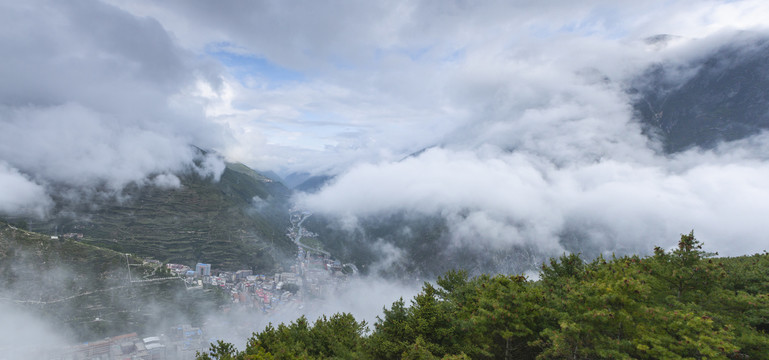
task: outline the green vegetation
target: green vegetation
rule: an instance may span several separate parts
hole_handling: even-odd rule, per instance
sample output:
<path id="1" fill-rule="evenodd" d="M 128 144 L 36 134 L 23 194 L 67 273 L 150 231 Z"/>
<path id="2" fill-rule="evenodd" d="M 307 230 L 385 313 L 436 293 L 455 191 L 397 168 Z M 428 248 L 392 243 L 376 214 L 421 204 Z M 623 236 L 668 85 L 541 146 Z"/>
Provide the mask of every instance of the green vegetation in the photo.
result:
<path id="1" fill-rule="evenodd" d="M 310 237 L 303 237 L 299 239 L 300 243 L 308 247 L 322 250 L 324 249 L 323 244 L 318 238 Z"/>
<path id="2" fill-rule="evenodd" d="M 318 234 L 323 248 L 345 263 L 355 263 L 362 272 L 366 273 L 369 266 L 377 261 L 381 255 L 370 243 L 379 241 L 384 244 L 390 244 L 396 248 L 403 250 L 403 257 L 401 261 L 392 265 L 384 275 L 397 277 L 406 274 L 429 278 L 433 278 L 455 267 L 471 268 L 476 265 L 468 260 L 469 249 L 462 249 L 462 256 L 455 256 L 447 251 L 445 244 L 442 240 L 447 236 L 448 230 L 445 220 L 439 217 L 431 217 L 402 213 L 385 216 L 358 217 L 359 225 L 352 233 L 343 223 L 331 217 L 325 217 L 321 214 L 316 214 L 304 221 L 304 226 L 309 230 Z"/>
<path id="3" fill-rule="evenodd" d="M 482 271 L 493 273 L 518 273 L 529 270 L 539 257 L 536 247 L 521 245 L 512 246 L 506 249 L 499 249 L 490 253 L 486 248 L 467 243 L 463 244 L 450 241 L 451 235 L 448 220 L 438 215 L 425 215 L 401 211 L 389 215 L 361 216 L 356 218 L 357 226 L 352 230 L 338 218 L 316 214 L 308 218 L 303 224 L 308 230 L 318 234 L 318 238 L 323 244 L 322 248 L 344 263 L 354 263 L 363 275 L 374 269 L 379 276 L 397 278 L 405 276 L 424 278 L 435 278 L 453 269 L 466 269 L 475 275 Z M 564 246 L 571 251 L 575 248 L 585 251 L 589 257 L 597 256 L 599 252 L 596 248 L 580 243 L 572 238 L 564 238 Z M 386 268 L 370 266 L 384 259 L 383 247 L 399 249 L 398 260 L 393 262 L 389 260 Z"/>
<path id="4" fill-rule="evenodd" d="M 127 267 L 129 263 L 133 280 L 159 278 L 171 276 L 165 268 L 142 264 L 141 260 L 131 256 L 69 239 L 53 239 L 49 236 L 29 232 L 9 224 L 0 222 L 0 301 L 5 305 L 23 308 L 44 318 L 63 334 L 72 336 L 75 341 L 87 341 L 122 334 L 128 329 L 142 333 L 165 328 L 181 323 L 201 323 L 205 312 L 227 303 L 230 297 L 217 288 L 188 290 L 181 279 L 168 279 L 149 282 L 129 283 Z"/>
<path id="5" fill-rule="evenodd" d="M 160 261 L 193 265 L 198 262 L 211 263 L 214 268 L 225 270 L 250 269 L 256 271 L 272 271 L 285 258 L 290 258 L 295 250 L 293 243 L 285 235 L 285 230 L 289 225 L 287 212 L 289 192 L 283 185 L 260 175 L 242 164 L 228 163 L 218 182 L 209 178 L 203 178 L 193 171 L 178 175 L 182 186 L 173 190 L 151 186 L 130 186 L 121 193 L 122 200 L 115 199 L 88 207 L 74 209 L 75 217 L 58 217 L 45 222 L 30 222 L 31 229 L 41 233 L 83 233 L 83 242 L 125 253 L 154 258 Z"/>
<path id="6" fill-rule="evenodd" d="M 218 342 L 200 359 L 456 359 L 769 359 L 769 253 L 732 258 L 715 258 L 703 249 L 691 232 L 681 237 L 678 248 L 671 252 L 656 248 L 653 256 L 643 258 L 636 256 L 601 258 L 588 262 L 575 255 L 565 255 L 542 266 L 539 281 L 531 281 L 522 276 L 486 275 L 470 278 L 462 271 L 450 271 L 432 284 L 427 283 L 409 306 L 402 300 L 396 302 L 376 321 L 372 330 L 346 313 L 321 318 L 311 325 L 303 317 L 287 325 L 269 326 L 249 339 L 245 351 L 239 352 L 230 344 Z"/>

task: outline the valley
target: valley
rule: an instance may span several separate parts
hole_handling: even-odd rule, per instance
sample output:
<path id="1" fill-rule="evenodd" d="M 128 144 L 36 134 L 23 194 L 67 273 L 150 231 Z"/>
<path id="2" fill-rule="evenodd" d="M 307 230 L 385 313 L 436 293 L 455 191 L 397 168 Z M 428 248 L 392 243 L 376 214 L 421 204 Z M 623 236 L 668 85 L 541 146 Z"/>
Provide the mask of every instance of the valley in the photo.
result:
<path id="1" fill-rule="evenodd" d="M 428 360 L 769 359 L 769 56 L 769 1 L 753 0 L 606 2 L 429 1 L 425 0 L 348 2 L 280 1 L 0 0 L 0 201 L 0 360 L 290 360 L 299 359 Z"/>

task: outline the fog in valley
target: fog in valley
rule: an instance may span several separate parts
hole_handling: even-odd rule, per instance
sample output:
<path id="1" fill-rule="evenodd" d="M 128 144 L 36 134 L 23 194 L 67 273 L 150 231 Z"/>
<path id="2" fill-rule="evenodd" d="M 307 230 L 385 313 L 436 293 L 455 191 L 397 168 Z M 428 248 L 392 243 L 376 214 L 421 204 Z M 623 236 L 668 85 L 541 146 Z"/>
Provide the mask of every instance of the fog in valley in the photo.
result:
<path id="1" fill-rule="evenodd" d="M 294 177 L 323 176 L 309 189 L 295 188 L 279 206 L 312 212 L 308 227 L 336 260 L 361 265 L 361 270 L 321 298 L 265 314 L 232 307 L 226 314 L 207 301 L 193 317 L 168 305 L 186 303 L 193 289 L 169 287 L 166 299 L 139 301 L 137 292 L 112 296 L 105 304 L 143 314 L 142 336 L 156 336 L 179 324 L 205 326 L 211 339 L 226 339 L 242 347 L 247 336 L 271 323 L 348 312 L 372 324 L 383 307 L 416 294 L 423 283 L 456 266 L 477 273 L 514 272 L 536 279 L 538 266 L 551 257 L 578 252 L 587 257 L 650 253 L 654 247 L 673 248 L 680 234 L 693 230 L 707 250 L 731 257 L 765 251 L 769 229 L 769 134 L 762 119 L 739 136 L 726 135 L 707 143 L 686 143 L 672 129 L 686 121 L 669 115 L 689 103 L 667 103 L 682 90 L 708 88 L 714 96 L 690 101 L 730 101 L 744 93 L 761 94 L 765 81 L 734 87 L 717 75 L 769 54 L 768 3 L 757 1 L 546 2 L 486 1 L 309 2 L 95 1 L 0 1 L 0 9 L 0 161 L 0 219 L 13 224 L 48 224 L 62 218 L 86 221 L 113 205 L 137 202 L 136 189 L 181 190 L 188 176 L 218 184 L 228 163 L 239 163 L 282 179 L 259 180 L 271 186 Z M 38 303 L 89 292 L 89 286 L 124 287 L 127 270 L 116 265 L 96 284 L 76 274 L 86 269 L 63 263 L 40 265 L 33 256 L 0 245 L 8 279 L 0 292 L 0 349 L 61 348 L 84 340 L 66 320 L 89 305 L 68 301 L 58 309 Z M 286 272 L 295 259 L 293 239 L 271 232 L 273 249 L 276 235 L 289 250 L 266 250 Z M 266 213 L 279 202 L 273 194 L 255 197 L 246 212 Z M 755 97 L 753 112 L 769 114 L 764 98 Z M 734 115 L 724 111 L 698 117 L 716 121 Z M 695 138 L 711 128 L 690 130 Z"/>

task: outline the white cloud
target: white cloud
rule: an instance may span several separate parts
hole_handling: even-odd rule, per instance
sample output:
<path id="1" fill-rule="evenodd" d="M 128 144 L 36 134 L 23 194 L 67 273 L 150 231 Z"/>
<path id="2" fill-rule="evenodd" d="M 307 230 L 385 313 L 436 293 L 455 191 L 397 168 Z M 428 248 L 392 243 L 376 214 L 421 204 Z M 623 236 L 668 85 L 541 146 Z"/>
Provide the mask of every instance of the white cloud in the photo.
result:
<path id="1" fill-rule="evenodd" d="M 112 7 L 101 2 L 4 4 L 3 21 L 8 25 L 0 44 L 11 56 L 2 56 L 0 73 L 9 85 L 1 86 L 0 159 L 32 181 L 52 180 L 77 185 L 105 184 L 114 188 L 178 170 L 194 156 L 186 145 L 195 144 L 263 169 L 343 172 L 334 185 L 305 201 L 316 208 L 348 218 L 411 209 L 446 217 L 456 235 L 454 241 L 480 236 L 489 244 L 541 242 L 546 249 L 559 250 L 558 233 L 580 225 L 611 248 L 620 234 L 633 233 L 631 244 L 700 227 L 708 235 L 738 236 L 744 228 L 761 229 L 749 215 L 731 216 L 756 207 L 746 199 L 764 196 L 761 188 L 744 182 L 761 176 L 765 162 L 745 154 L 757 143 L 748 141 L 712 152 L 681 154 L 673 158 L 658 156 L 659 145 L 647 139 L 633 121 L 625 85 L 652 61 L 677 59 L 684 63 L 729 40 L 733 29 L 761 29 L 768 4 L 759 1 L 595 2 L 520 3 L 501 1 L 471 3 L 457 2 L 282 3 L 130 2 L 115 0 Z M 662 33 L 682 36 L 659 50 L 642 43 L 645 37 Z M 731 193 L 731 203 L 708 196 L 707 191 Z M 435 145 L 441 147 L 401 162 L 405 155 Z M 719 230 L 710 225 L 717 218 L 735 221 Z M 712 176 L 717 183 L 705 183 L 693 174 Z M 239 56 L 227 61 L 211 49 Z M 753 238 L 746 240 L 746 250 L 755 248 Z M 215 163 L 208 172 L 220 171 L 222 163 Z M 685 211 L 696 204 L 708 210 Z"/>
<path id="2" fill-rule="evenodd" d="M 753 140 L 727 146 L 712 152 L 690 152 L 671 157 L 659 156 L 660 145 L 648 139 L 632 119 L 631 99 L 625 92 L 628 83 L 651 63 L 664 60 L 684 64 L 733 39 L 734 30 L 762 30 L 769 6 L 760 1 L 592 2 L 525 3 L 500 1 L 471 3 L 418 1 L 359 4 L 302 4 L 266 3 L 237 6 L 217 6 L 216 16 L 206 3 L 172 2 L 165 5 L 117 2 L 134 13 L 153 16 L 176 32 L 184 45 L 197 50 L 214 43 L 228 43 L 247 54 L 303 75 L 302 81 L 261 83 L 233 76 L 228 79 L 228 97 L 216 99 L 217 120 L 233 129 L 239 141 L 226 152 L 259 167 L 342 172 L 335 182 L 320 193 L 300 199 L 315 210 L 339 216 L 352 225 L 358 216 L 380 216 L 404 210 L 445 217 L 458 244 L 476 238 L 486 245 L 532 244 L 552 252 L 561 251 L 559 236 L 577 228 L 606 250 L 628 247 L 648 251 L 648 241 L 675 241 L 677 234 L 693 228 L 706 240 L 739 238 L 739 251 L 760 251 L 760 235 L 743 236 L 746 228 L 756 230 L 763 225 L 748 214 L 757 209 L 754 200 L 763 196 L 763 187 L 745 185 L 761 178 L 766 163 L 748 154 L 761 141 Z M 657 34 L 678 35 L 665 46 L 648 46 L 642 39 Z M 400 162 L 404 155 L 436 145 L 440 147 Z M 729 201 L 719 200 L 726 193 Z"/>
<path id="3" fill-rule="evenodd" d="M 141 180 L 150 173 L 166 170 L 180 170 L 185 163 L 189 163 L 194 155 L 186 142 L 182 139 L 125 124 L 108 114 L 101 114 L 77 104 L 69 103 L 61 106 L 3 109 L 4 122 L 0 123 L 0 154 L 18 168 L 41 178 L 77 186 L 94 186 L 104 182 L 113 189 L 120 189 L 129 182 Z"/>
<path id="4" fill-rule="evenodd" d="M 732 29 L 751 29 L 764 26 L 760 16 L 768 6 L 759 1 L 608 2 L 604 1 L 524 4 L 517 2 L 498 1 L 474 3 L 417 1 L 353 3 L 290 3 L 208 4 L 204 2 L 174 1 L 164 3 L 112 1 L 129 12 L 155 18 L 175 33 L 181 45 L 204 54 L 212 45 L 272 67 L 251 66 L 246 59 L 230 66 L 225 95 L 208 104 L 217 121 L 233 130 L 235 141 L 222 150 L 231 158 L 241 160 L 255 167 L 289 171 L 338 172 L 360 161 L 391 161 L 428 146 L 467 139 L 465 131 L 497 131 L 484 125 L 499 107 L 521 111 L 537 107 L 536 102 L 561 100 L 551 84 L 594 91 L 583 83 L 591 77 L 593 82 L 607 76 L 616 83 L 663 55 L 647 51 L 640 39 L 662 33 L 681 35 L 682 39 L 702 37 Z M 269 80 L 283 69 L 300 75 L 300 80 Z M 599 106 L 623 106 L 615 100 L 610 103 L 602 100 Z M 462 139 L 445 137 L 454 130 Z M 608 91 L 598 91 L 599 96 L 614 96 Z M 521 116 L 506 110 L 501 116 Z M 577 111 L 572 107 L 564 107 L 561 111 Z"/>
<path id="5" fill-rule="evenodd" d="M 175 189 L 181 187 L 181 181 L 176 175 L 164 173 L 156 176 L 152 180 L 152 184 L 160 188 L 167 189 Z"/>
<path id="6" fill-rule="evenodd" d="M 194 84 L 208 82 L 213 89 L 218 87 L 215 65 L 209 61 L 202 61 L 176 44 L 172 36 L 155 19 L 138 17 L 97 1 L 65 3 L 41 1 L 30 2 L 1 4 L 0 19 L 4 25 L 0 35 L 0 76 L 5 80 L 0 87 L 0 160 L 41 186 L 62 185 L 88 190 L 118 191 L 129 183 L 143 184 L 148 177 L 179 171 L 190 165 L 195 154 L 189 145 L 211 148 L 221 145 L 227 134 L 221 127 L 209 121 L 204 115 L 205 99 L 193 95 Z M 155 179 L 173 187 L 173 178 L 161 175 Z"/>
<path id="7" fill-rule="evenodd" d="M 20 173 L 15 169 L 11 168 L 8 164 L 0 160 L 0 214 L 18 214 L 31 215 L 39 217 L 43 217 L 52 206 L 52 201 L 45 191 L 43 187 Z"/>
<path id="8" fill-rule="evenodd" d="M 347 229 L 359 226 L 359 218 L 388 216 L 399 211 L 443 218 L 449 228 L 448 244 L 494 250 L 522 246 L 557 255 L 564 250 L 563 234 L 581 237 L 600 251 L 649 251 L 654 244 L 669 245 L 691 228 L 708 247 L 730 256 L 763 250 L 769 227 L 763 215 L 768 213 L 769 135 L 761 135 L 709 151 L 691 151 L 671 156 L 659 155 L 660 145 L 647 139 L 632 118 L 626 83 L 652 62 L 663 60 L 684 64 L 733 39 L 733 30 L 765 30 L 769 4 L 764 1 L 591 1 L 587 2 L 451 1 L 324 2 L 92 1 L 64 2 L 33 0 L 0 3 L 0 213 L 45 215 L 53 205 L 46 188 L 52 183 L 114 191 L 132 182 L 175 188 L 181 185 L 175 173 L 191 163 L 195 155 L 190 143 L 261 169 L 327 171 L 341 174 L 321 192 L 296 199 L 314 211 L 338 217 Z M 413 287 L 366 280 L 311 312 L 350 311 L 369 320 L 399 295 L 415 293 Z M 383 256 L 381 266 L 399 263 L 408 254 L 381 240 L 373 245 Z M 222 160 L 212 155 L 203 158 L 199 174 L 217 179 L 223 168 Z M 648 46 L 642 39 L 659 34 L 679 35 L 666 46 Z M 414 157 L 402 158 L 425 147 L 435 147 Z M 222 55 L 241 56 L 228 63 Z M 680 80 L 692 73 L 683 67 Z"/>
<path id="9" fill-rule="evenodd" d="M 487 116 L 483 112 L 498 105 L 519 106 L 508 100 L 537 101 L 552 98 L 551 88 L 539 89 L 529 80 L 559 82 L 565 86 L 575 86 L 573 75 L 562 70 L 585 71 L 577 67 L 593 66 L 601 73 L 616 81 L 662 55 L 647 51 L 640 41 L 648 36 L 664 33 L 691 38 L 704 37 L 727 30 L 761 28 L 768 5 L 760 1 L 654 1 L 648 2 L 610 1 L 526 3 L 503 1 L 465 2 L 406 1 L 365 3 L 263 2 L 239 4 L 213 4 L 197 1 L 144 2 L 113 0 L 116 5 L 132 13 L 153 18 L 172 31 L 181 44 L 192 51 L 205 54 L 212 46 L 270 66 L 266 68 L 243 62 L 229 65 L 228 95 L 208 105 L 217 109 L 217 121 L 230 126 L 237 141 L 222 151 L 257 168 L 281 168 L 285 172 L 301 170 L 337 172 L 359 161 L 395 160 L 419 149 L 457 139 L 442 140 L 452 130 L 477 127 Z M 269 79 L 282 69 L 300 75 L 300 80 L 278 81 Z"/>
<path id="10" fill-rule="evenodd" d="M 0 300 L 0 312 L 5 320 L 0 323 L 0 348 L 3 352 L 3 359 L 20 359 L 32 357 L 42 354 L 49 354 L 58 349 L 64 348 L 69 342 L 62 334 L 66 332 L 61 329 L 57 329 L 20 307 L 11 305 Z"/>
<path id="11" fill-rule="evenodd" d="M 446 218 L 453 240 L 459 243 L 503 249 L 525 244 L 554 256 L 564 251 L 558 240 L 565 230 L 580 230 L 587 241 L 606 251 L 650 251 L 654 244 L 670 245 L 676 241 L 677 235 L 692 229 L 710 247 L 730 256 L 766 249 L 764 235 L 769 229 L 761 215 L 768 211 L 769 190 L 762 181 L 769 173 L 769 162 L 746 159 L 724 163 L 710 163 L 691 153 L 682 155 L 688 158 L 683 169 L 674 169 L 659 158 L 646 163 L 603 160 L 590 164 L 556 166 L 532 155 L 500 152 L 492 156 L 463 151 L 433 149 L 417 157 L 398 162 L 360 166 L 352 169 L 319 193 L 299 198 L 301 204 L 320 213 L 364 217 L 381 216 L 400 211 L 417 212 L 429 216 L 438 215 Z"/>

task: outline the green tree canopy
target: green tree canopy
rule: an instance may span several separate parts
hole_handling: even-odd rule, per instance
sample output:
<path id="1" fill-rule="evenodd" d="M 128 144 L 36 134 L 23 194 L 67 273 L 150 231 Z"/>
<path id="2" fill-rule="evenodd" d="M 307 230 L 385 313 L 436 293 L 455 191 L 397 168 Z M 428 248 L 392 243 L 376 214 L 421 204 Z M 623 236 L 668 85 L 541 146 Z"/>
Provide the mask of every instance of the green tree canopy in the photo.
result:
<path id="1" fill-rule="evenodd" d="M 769 253 L 735 258 L 717 258 L 702 249 L 702 245 L 691 232 L 682 236 L 676 248 L 668 253 L 657 246 L 650 257 L 629 256 L 595 259 L 588 262 L 576 254 L 564 255 L 543 265 L 537 282 L 518 275 L 482 275 L 471 279 L 464 271 L 450 271 L 432 283 L 425 283 L 421 292 L 407 304 L 402 298 L 385 309 L 370 331 L 348 313 L 319 318 L 312 326 L 303 316 L 288 325 L 269 326 L 249 339 L 245 350 L 239 353 L 229 344 L 219 342 L 198 359 L 563 359 L 769 359 Z"/>

